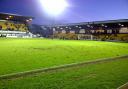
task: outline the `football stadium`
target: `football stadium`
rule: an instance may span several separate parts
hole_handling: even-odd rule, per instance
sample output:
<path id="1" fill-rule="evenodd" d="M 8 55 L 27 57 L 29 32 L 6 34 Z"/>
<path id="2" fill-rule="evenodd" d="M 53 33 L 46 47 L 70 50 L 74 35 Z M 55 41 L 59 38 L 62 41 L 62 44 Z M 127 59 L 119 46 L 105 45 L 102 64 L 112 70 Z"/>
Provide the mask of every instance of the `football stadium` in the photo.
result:
<path id="1" fill-rule="evenodd" d="M 0 12 L 0 89 L 128 89 L 128 19 L 117 19 L 111 20 L 93 21 L 89 21 L 74 23 L 53 24 L 51 25 L 49 24 L 45 25 L 33 24 L 33 21 L 37 18 L 33 16 L 28 16 L 10 13 L 6 13 Z M 56 9 L 55 7 L 51 9 Z"/>

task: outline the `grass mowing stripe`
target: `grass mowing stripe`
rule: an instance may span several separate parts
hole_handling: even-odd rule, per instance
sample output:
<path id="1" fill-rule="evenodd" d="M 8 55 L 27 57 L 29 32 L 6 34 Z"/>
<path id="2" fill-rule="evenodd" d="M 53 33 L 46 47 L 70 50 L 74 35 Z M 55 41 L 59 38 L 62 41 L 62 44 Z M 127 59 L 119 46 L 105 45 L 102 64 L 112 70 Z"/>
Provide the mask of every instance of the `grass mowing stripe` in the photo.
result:
<path id="1" fill-rule="evenodd" d="M 46 68 L 50 67 L 63 65 L 67 64 L 83 62 L 87 61 L 91 61 L 102 58 L 116 57 L 118 56 L 127 55 L 128 51 L 128 43 L 111 42 L 91 41 L 82 41 L 64 40 L 57 40 L 39 39 L 10 39 L 6 38 L 8 39 L 0 39 L 0 75 L 8 74 L 13 73 L 22 72 L 26 71 L 39 69 L 42 68 Z"/>
<path id="2" fill-rule="evenodd" d="M 48 68 L 39 69 L 30 71 L 23 72 L 10 74 L 5 75 L 1 75 L 0 78 L 0 80 L 7 79 L 11 79 L 21 77 L 32 75 L 39 73 L 45 72 L 56 71 L 62 69 L 73 67 L 80 66 L 81 66 L 85 65 L 83 66 L 87 65 L 100 63 L 112 61 L 121 59 L 119 60 L 121 60 L 125 58 L 128 58 L 128 55 L 124 55 L 126 56 L 115 57 L 113 58 L 99 59 L 95 61 L 86 62 L 76 63 L 70 64 L 59 66 Z"/>
<path id="3" fill-rule="evenodd" d="M 92 65 L 84 66 L 80 66 L 69 68 L 67 68 L 61 71 L 54 72 L 50 72 L 37 75 L 33 76 L 24 77 L 12 80 L 4 80 L 0 81 L 0 89 L 115 89 L 120 86 L 127 82 L 128 78 L 128 68 L 127 70 L 128 64 L 128 58 L 125 59 L 127 60 L 118 60 L 107 62 Z"/>
<path id="4" fill-rule="evenodd" d="M 42 68 L 47 68 L 55 66 L 65 65 L 66 64 L 79 63 L 91 61 L 98 59 L 127 55 L 128 51 L 128 43 L 108 42 L 86 41 L 76 41 L 58 40 L 36 39 L 0 39 L 0 75 L 22 72 L 32 70 L 34 70 Z M 75 65 L 74 67 L 70 67 L 66 68 L 62 66 L 62 71 L 56 71 L 58 72 L 52 70 L 48 72 L 43 73 L 39 73 L 37 76 L 34 72 L 33 76 L 24 76 L 20 78 L 16 79 L 8 80 L 0 80 L 0 89 L 54 89 L 106 89 L 114 89 L 118 87 L 127 82 L 128 78 L 128 60 L 123 60 L 126 58 L 107 62 L 92 63 L 92 65 L 88 64 L 90 65 L 79 64 L 83 66 Z M 56 69 L 59 70 L 61 69 Z"/>

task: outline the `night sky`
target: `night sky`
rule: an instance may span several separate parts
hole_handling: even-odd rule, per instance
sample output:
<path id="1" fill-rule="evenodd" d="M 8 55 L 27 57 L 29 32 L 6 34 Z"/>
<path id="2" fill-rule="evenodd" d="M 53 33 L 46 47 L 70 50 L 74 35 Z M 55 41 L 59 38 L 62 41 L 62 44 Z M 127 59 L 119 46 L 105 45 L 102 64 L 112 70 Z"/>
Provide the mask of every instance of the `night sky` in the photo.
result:
<path id="1" fill-rule="evenodd" d="M 67 8 L 64 14 L 57 18 L 55 18 L 53 19 L 46 16 L 42 8 L 40 7 L 42 7 L 38 0 L 0 0 L 0 12 L 10 13 L 23 15 L 27 16 L 31 16 L 35 17 L 35 21 L 34 19 L 33 23 L 40 24 L 52 24 L 54 22 L 58 23 L 56 24 L 69 23 L 74 23 L 83 22 L 94 21 L 107 20 L 124 19 L 128 19 L 128 0 L 66 0 L 69 2 L 70 6 L 70 7 Z"/>

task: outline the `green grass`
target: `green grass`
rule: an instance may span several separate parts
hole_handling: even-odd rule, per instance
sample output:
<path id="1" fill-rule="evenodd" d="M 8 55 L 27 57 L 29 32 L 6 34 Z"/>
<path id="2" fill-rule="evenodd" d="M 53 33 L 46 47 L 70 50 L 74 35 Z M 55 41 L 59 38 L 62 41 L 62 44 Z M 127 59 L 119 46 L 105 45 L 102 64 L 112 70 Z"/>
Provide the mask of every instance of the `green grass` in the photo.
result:
<path id="1" fill-rule="evenodd" d="M 128 52 L 128 43 L 124 43 L 108 42 L 87 41 L 69 41 L 57 40 L 39 39 L 9 39 L 3 38 L 5 39 L 0 39 L 0 75 L 14 73 L 26 71 L 43 68 L 49 67 L 56 66 L 73 63 L 77 63 L 79 62 L 95 60 L 101 58 L 115 57 L 117 56 L 126 55 Z"/>
<path id="2" fill-rule="evenodd" d="M 47 73 L 34 76 L 31 76 L 17 79 L 13 80 L 5 80 L 0 82 L 0 89 L 115 89 L 125 83 L 128 82 L 128 58 L 123 60 L 118 60 L 105 63 L 94 64 L 86 66 L 78 67 L 77 67 L 66 69 L 56 72 Z"/>

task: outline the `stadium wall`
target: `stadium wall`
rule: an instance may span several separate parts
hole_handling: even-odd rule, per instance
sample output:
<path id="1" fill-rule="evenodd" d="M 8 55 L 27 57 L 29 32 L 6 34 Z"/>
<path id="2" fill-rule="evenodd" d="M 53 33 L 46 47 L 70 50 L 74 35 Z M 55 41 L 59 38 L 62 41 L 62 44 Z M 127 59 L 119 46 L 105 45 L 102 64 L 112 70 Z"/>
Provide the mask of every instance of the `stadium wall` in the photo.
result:
<path id="1" fill-rule="evenodd" d="M 104 40 L 113 41 L 128 41 L 128 27 L 111 28 L 105 29 L 101 28 L 93 30 L 94 29 L 86 29 L 80 28 L 82 29 L 76 29 L 72 27 L 72 29 L 68 28 L 70 27 L 66 28 L 68 26 L 62 27 L 61 26 L 58 30 L 58 27 L 47 27 L 43 26 L 42 29 L 47 36 L 46 37 L 59 39 L 80 40 L 99 40 L 106 41 Z"/>

